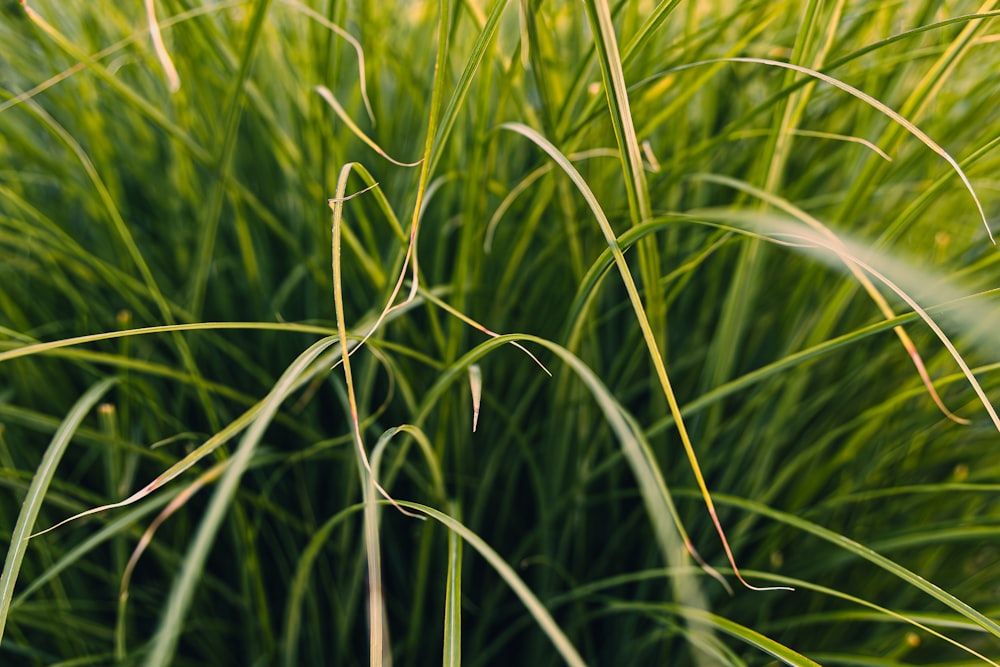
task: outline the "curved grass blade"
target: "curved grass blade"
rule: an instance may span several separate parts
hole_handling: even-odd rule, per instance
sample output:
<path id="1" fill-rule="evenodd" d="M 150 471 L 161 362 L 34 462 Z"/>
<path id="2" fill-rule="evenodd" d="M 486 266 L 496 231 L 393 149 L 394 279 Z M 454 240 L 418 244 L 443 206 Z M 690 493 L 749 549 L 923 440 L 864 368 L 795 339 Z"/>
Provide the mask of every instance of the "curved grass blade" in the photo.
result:
<path id="1" fill-rule="evenodd" d="M 169 502 L 172 498 L 171 492 L 166 492 L 108 522 L 105 526 L 70 550 L 41 574 L 37 576 L 12 601 L 10 606 L 12 610 L 25 603 L 37 591 L 87 554 L 113 537 L 121 535 L 126 529 L 141 518 Z"/>
<path id="2" fill-rule="evenodd" d="M 731 220 L 739 219 L 752 227 L 762 227 L 764 218 L 779 229 L 759 235 L 775 243 L 795 248 L 821 250 L 835 255 L 839 261 L 846 263 L 852 262 L 897 294 L 928 326 L 943 344 L 957 364 L 982 403 L 996 429 L 1000 432 L 1000 418 L 981 385 L 949 338 L 931 316 L 904 290 L 877 268 L 873 263 L 861 259 L 866 254 L 864 248 L 848 246 L 843 239 L 824 235 L 820 239 L 810 230 L 804 230 L 795 222 L 758 215 L 745 215 L 745 212 L 727 211 L 725 215 Z"/>
<path id="3" fill-rule="evenodd" d="M 338 179 L 337 196 L 329 201 L 332 212 L 332 276 L 335 312 L 338 335 L 342 350 L 350 350 L 344 309 L 341 252 L 343 206 L 345 199 L 344 193 L 352 165 L 342 168 Z M 361 430 L 359 413 L 349 352 L 340 356 L 339 362 L 342 366 L 347 390 L 347 394 L 353 437 L 357 450 L 358 460 L 377 491 L 385 498 L 395 505 L 395 502 L 385 489 L 376 481 L 365 447 Z M 383 317 L 392 309 L 387 305 L 369 332 L 354 349 L 359 349 L 376 330 Z M 405 514 L 410 515 L 410 513 L 398 508 Z"/>
<path id="4" fill-rule="evenodd" d="M 487 224 L 483 245 L 484 251 L 488 253 L 492 250 L 493 238 L 500 221 L 504 215 L 520 196 L 534 183 L 543 176 L 551 172 L 554 167 L 550 162 L 537 168 L 526 176 L 515 186 L 507 194 L 495 210 Z M 619 153 L 613 150 L 598 148 L 586 151 L 582 151 L 568 155 L 569 160 L 574 161 L 596 157 L 620 158 Z"/>
<path id="5" fill-rule="evenodd" d="M 150 667 L 164 667 L 171 664 L 186 616 L 216 535 L 232 503 L 243 474 L 248 467 L 258 443 L 283 402 L 301 383 L 309 368 L 324 351 L 338 342 L 338 338 L 331 336 L 318 341 L 308 348 L 288 367 L 262 402 L 259 411 L 253 418 L 238 447 L 228 461 L 228 465 L 211 499 L 172 588 L 146 664 Z"/>
<path id="6" fill-rule="evenodd" d="M 743 585 L 752 590 L 773 590 L 769 587 L 755 587 L 747 582 L 740 576 L 738 567 L 716 511 L 699 463 L 682 418 L 679 406 L 670 383 L 663 360 L 649 324 L 638 290 L 610 224 L 596 197 L 582 176 L 565 156 L 550 142 L 533 129 L 519 123 L 505 123 L 501 127 L 522 135 L 535 143 L 555 161 L 577 187 L 587 202 L 600 226 L 624 285 L 646 343 L 647 349 L 668 404 L 690 465 L 706 506 L 734 572 Z"/>
<path id="7" fill-rule="evenodd" d="M 426 462 L 430 476 L 432 495 L 443 503 L 446 499 L 446 493 L 444 481 L 444 475 L 440 462 L 428 437 L 419 427 L 409 424 L 404 424 L 387 429 L 379 438 L 372 451 L 379 451 L 383 449 L 399 434 L 404 434 L 416 442 Z M 394 466 L 387 475 L 390 480 L 395 476 L 396 466 Z"/>
<path id="8" fill-rule="evenodd" d="M 365 107 L 367 115 L 373 126 L 377 123 L 367 91 L 365 58 L 363 48 L 356 38 L 337 24 L 332 22 L 315 10 L 295 0 L 281 0 L 282 4 L 291 7 L 327 28 L 346 41 L 355 52 L 358 60 L 358 80 L 361 98 Z"/>
<path id="9" fill-rule="evenodd" d="M 708 174 L 697 174 L 694 178 L 728 186 L 749 194 L 791 215 L 834 242 L 837 242 L 837 237 L 830 229 L 816 218 L 782 198 L 744 182 L 724 176 Z M 902 326 L 896 326 L 894 331 L 908 354 L 932 400 L 945 417 L 958 424 L 969 425 L 970 420 L 955 415 L 945 405 L 937 392 L 915 345 Z M 893 319 L 896 315 L 886 300 L 863 271 L 853 263 L 845 261 L 847 267 L 879 309 L 887 320 Z"/>
<path id="10" fill-rule="evenodd" d="M 816 249 L 831 253 L 844 263 L 854 263 L 887 287 L 903 300 L 927 325 L 944 345 L 963 373 L 990 417 L 995 428 L 1000 432 L 1000 417 L 964 359 L 944 332 L 932 317 L 904 290 L 892 280 L 872 262 L 861 259 L 867 254 L 865 249 L 850 244 L 831 233 L 818 236 L 813 230 L 802 229 L 797 222 L 778 219 L 773 216 L 747 215 L 734 211 L 729 211 L 725 214 L 734 220 L 738 218 L 744 223 L 756 227 L 762 227 L 765 220 L 774 228 L 763 236 L 776 243 L 804 249 Z"/>
<path id="11" fill-rule="evenodd" d="M 438 297 L 429 292 L 421 291 L 427 301 L 436 305 L 455 317 L 492 338 L 497 338 L 502 335 L 491 330 L 451 306 Z M 551 378 L 552 374 L 544 364 L 531 352 L 516 340 L 510 340 L 510 344 L 523 352 Z"/>
<path id="12" fill-rule="evenodd" d="M 85 335 L 46 342 L 33 343 L 0 352 L 0 363 L 17 358 L 46 353 L 63 348 L 90 343 L 132 336 L 187 331 L 234 329 L 239 330 L 267 330 L 329 335 L 336 332 L 328 327 L 290 323 L 260 322 L 197 322 L 199 323 L 163 325 L 120 330 Z"/>
<path id="13" fill-rule="evenodd" d="M 113 377 L 98 382 L 80 397 L 71 409 L 53 437 L 31 482 L 13 531 L 2 574 L 0 574 L 0 640 L 2 638 L 9 612 L 15 584 L 26 552 L 33 527 L 56 469 L 74 434 L 86 415 L 102 396 L 118 381 Z"/>
<path id="14" fill-rule="evenodd" d="M 155 52 L 167 78 L 170 91 L 175 92 L 179 90 L 181 82 L 175 66 L 165 46 L 155 12 L 154 0 L 144 0 L 148 28 Z"/>
<path id="15" fill-rule="evenodd" d="M 880 617 L 887 617 L 918 629 L 946 642 L 987 663 L 997 667 L 997 663 L 984 656 L 968 646 L 934 629 L 931 625 L 937 624 L 943 627 L 960 628 L 966 630 L 979 630 L 978 626 L 964 621 L 960 622 L 942 618 L 929 614 L 904 613 L 895 611 L 859 597 L 805 580 L 754 570 L 750 570 L 746 572 L 754 577 L 788 585 L 798 589 L 812 591 L 870 609 Z M 652 569 L 616 576 L 579 587 L 558 599 L 559 604 L 571 601 L 576 601 L 604 590 L 642 581 L 661 579 L 667 576 L 662 569 Z M 787 621 L 782 621 L 782 629 L 786 628 Z"/>
<path id="16" fill-rule="evenodd" d="M 834 77 L 804 66 L 764 58 L 744 57 L 728 57 L 703 60 L 693 63 L 687 63 L 668 71 L 672 73 L 696 67 L 724 62 L 758 64 L 792 70 L 820 80 L 841 90 L 864 102 L 896 123 L 945 160 L 959 177 L 972 198 L 982 222 L 992 243 L 997 245 L 981 202 L 965 172 L 954 158 L 936 142 L 913 123 L 887 105 L 870 95 Z"/>
<path id="17" fill-rule="evenodd" d="M 339 174 L 335 197 L 328 200 L 332 213 L 332 238 L 336 245 L 333 256 L 335 266 L 335 299 L 339 283 L 340 237 L 344 230 L 343 223 L 343 203 L 364 192 L 371 190 L 376 193 L 379 204 L 393 228 L 401 238 L 405 239 L 405 235 L 382 192 L 375 188 L 376 184 L 366 169 L 358 163 L 348 163 L 343 166 Z M 415 259 L 415 236 L 411 235 L 399 276 L 384 306 L 361 340 L 349 351 L 348 356 L 353 354 L 367 343 L 368 339 L 378 330 L 388 315 L 411 304 L 419 289 L 415 283 L 411 285 L 410 294 L 398 304 L 394 304 L 406 280 L 407 266 L 411 259 Z M 423 291 L 424 298 L 489 336 L 496 338 L 498 334 L 453 308 L 429 291 Z M 347 181 L 352 171 L 357 171 L 369 185 L 363 190 L 352 195 L 346 195 Z M 552 375 L 541 361 L 514 339 L 511 344 L 524 352 L 547 374 Z"/>
<path id="18" fill-rule="evenodd" d="M 748 627 L 724 617 L 701 609 L 673 604 L 614 604 L 613 608 L 675 613 L 684 617 L 692 617 L 779 660 L 783 663 L 795 667 L 821 667 L 819 663 L 780 643 Z M 781 588 L 790 589 L 789 585 Z"/>
<path id="19" fill-rule="evenodd" d="M 248 409 L 239 417 L 214 435 L 139 490 L 121 501 L 93 508 L 72 516 L 36 534 L 40 535 L 87 516 L 108 510 L 130 505 L 146 497 L 182 474 L 252 423 L 263 408 L 263 399 Z M 257 328 L 259 324 L 266 329 L 284 329 L 291 326 L 293 330 L 304 325 L 280 325 L 271 323 L 254 323 L 249 326 L 243 323 L 204 323 L 188 325 L 176 325 L 169 327 L 153 327 L 131 331 L 134 333 L 147 333 L 214 328 Z M 29 346 L 29 352 L 24 352 L 25 348 L 20 348 L 10 351 L 15 356 L 23 356 L 28 353 L 35 353 L 79 343 L 119 337 L 131 333 L 127 331 L 117 331 Z M 309 373 L 298 380 L 295 389 L 307 383 L 318 373 L 325 372 L 342 351 L 338 348 L 312 368 Z M 327 328 L 309 326 L 309 332 L 330 332 Z M 405 307 L 391 313 L 392 319 L 406 312 Z M 406 308 L 418 305 L 422 300 L 413 300 Z M 0 361 L 8 358 L 0 352 Z M 323 340 L 336 339 L 334 335 Z M 371 326 L 365 330 L 370 334 Z"/>
<path id="20" fill-rule="evenodd" d="M 795 136 L 824 139 L 857 144 L 864 147 L 874 153 L 887 162 L 893 162 L 892 157 L 874 143 L 861 137 L 830 132 L 800 129 L 789 129 L 788 134 Z M 764 136 L 768 135 L 770 131 L 765 129 L 755 129 L 735 132 L 730 136 L 735 139 L 739 139 Z"/>
<path id="21" fill-rule="evenodd" d="M 399 504 L 435 520 L 463 539 L 485 559 L 519 598 L 534 618 L 542 630 L 549 638 L 567 664 L 573 667 L 585 667 L 585 663 L 576 649 L 545 607 L 509 564 L 479 536 L 453 517 L 428 506 L 408 501 L 399 501 Z"/>
<path id="22" fill-rule="evenodd" d="M 769 517 L 777 521 L 809 533 L 842 549 L 861 557 L 918 589 L 965 617 L 994 636 L 1000 638 L 1000 624 L 921 576 L 867 547 L 843 535 L 789 513 L 783 512 L 756 502 L 723 494 L 715 494 L 720 504 L 736 507 L 746 511 Z"/>
<path id="23" fill-rule="evenodd" d="M 377 153 L 390 162 L 398 166 L 405 167 L 414 167 L 420 164 L 420 160 L 410 163 L 399 161 L 392 157 L 380 146 L 366 134 L 357 125 L 336 99 L 332 92 L 326 86 L 318 85 L 313 88 L 327 103 L 341 120 L 355 136 Z"/>
<path id="24" fill-rule="evenodd" d="M 908 624 L 953 646 L 994 667 L 1000 667 L 1000 664 L 981 654 L 972 648 L 936 630 L 926 623 L 922 623 L 911 615 L 897 612 L 859 597 L 806 581 L 759 572 L 755 576 L 782 582 L 800 588 L 813 591 L 850 602 L 856 605 L 871 609 L 877 613 Z"/>
<path id="25" fill-rule="evenodd" d="M 134 549 L 123 571 L 119 590 L 118 607 L 118 620 L 115 631 L 115 655 L 117 660 L 124 660 L 127 654 L 126 647 L 126 607 L 129 595 L 129 588 L 133 572 L 143 554 L 151 543 L 159 527 L 171 516 L 188 502 L 194 495 L 208 484 L 217 480 L 229 464 L 230 459 L 218 463 L 201 475 L 174 497 L 152 522 L 142 536 Z"/>
<path id="26" fill-rule="evenodd" d="M 379 520 L 375 498 L 376 492 L 387 500 L 403 514 L 416 518 L 422 517 L 403 509 L 377 480 L 375 472 L 367 454 L 361 429 L 361 422 L 352 369 L 351 352 L 340 357 L 347 393 L 347 398 L 353 437 L 365 500 L 364 505 L 365 545 L 368 568 L 369 654 L 372 667 L 381 666 L 389 648 L 388 634 L 382 590 L 381 561 L 378 528 Z M 335 314 L 341 349 L 348 350 L 346 317 L 344 307 L 341 250 L 344 191 L 353 166 L 349 163 L 341 169 L 337 187 L 337 196 L 329 202 L 332 212 L 332 274 Z M 369 333 L 355 349 L 360 349 L 391 309 L 406 271 L 405 262 L 392 294 Z M 412 253 L 415 260 L 415 246 L 412 242 L 406 257 Z M 329 101 L 339 108 L 331 94 Z"/>
<path id="27" fill-rule="evenodd" d="M 682 406 L 681 411 L 684 416 L 691 416 L 722 399 L 745 389 L 774 375 L 871 336 L 917 321 L 921 316 L 915 312 L 909 312 L 848 332 L 786 356 L 776 361 L 749 372 L 715 388 Z M 743 227 L 732 226 L 709 220 L 709 212 L 703 211 L 698 215 L 678 214 L 653 219 L 639 227 L 630 229 L 618 237 L 618 244 L 624 250 L 629 248 L 642 236 L 664 231 L 679 221 L 710 226 L 739 234 L 758 234 Z M 609 248 L 596 259 L 586 274 L 570 312 L 574 314 L 569 321 L 576 322 L 596 292 L 596 288 L 614 262 Z M 993 296 L 1000 292 L 998 288 L 944 302 L 924 309 L 929 314 L 950 310 L 970 300 Z M 668 415 L 647 428 L 647 436 L 652 437 L 674 424 L 673 415 Z M 570 342 L 577 340 L 580 328 L 573 325 L 563 337 Z M 758 237 L 771 242 L 777 242 L 774 238 L 762 234 Z"/>
<path id="28" fill-rule="evenodd" d="M 723 578 L 701 558 L 687 534 L 657 463 L 655 455 L 639 427 L 615 399 L 597 375 L 577 356 L 565 348 L 549 340 L 522 334 L 507 334 L 479 345 L 449 367 L 425 395 L 423 407 L 416 420 L 418 424 L 424 420 L 440 395 L 470 365 L 498 346 L 513 340 L 531 341 L 550 350 L 563 360 L 586 386 L 597 403 L 614 434 L 638 482 L 643 501 L 651 518 L 661 553 L 667 562 L 678 567 L 688 563 L 674 563 L 678 558 L 677 547 L 683 547 L 707 573 L 717 579 L 727 591 L 732 592 Z"/>
<path id="29" fill-rule="evenodd" d="M 442 113 L 442 106 L 450 43 L 452 13 L 446 2 L 439 9 L 438 39 L 434 81 L 432 85 L 429 115 L 423 155 L 419 161 L 408 166 L 421 165 L 409 234 L 409 241 L 399 276 L 385 307 L 371 330 L 376 330 L 381 323 L 383 317 L 396 308 L 403 307 L 416 296 L 419 286 L 419 260 L 417 254 L 420 220 L 428 190 L 428 182 L 441 153 L 441 149 L 457 118 L 457 114 L 468 93 L 473 77 L 486 54 L 487 48 L 495 37 L 507 0 L 499 0 L 494 6 L 473 49 L 473 56 L 469 59 L 456 88 Z M 346 172 L 352 168 L 361 168 L 355 163 L 350 163 L 342 168 L 338 184 L 338 196 L 342 197 L 345 191 Z M 395 303 L 409 270 L 411 277 L 411 286 L 408 294 L 400 304 Z M 331 202 L 335 224 L 339 223 L 343 209 Z M 339 107 L 331 93 L 327 100 L 336 111 Z"/>
<path id="30" fill-rule="evenodd" d="M 1000 432 L 1000 418 L 988 397 L 962 356 L 954 346 L 950 339 L 936 323 L 917 302 L 891 280 L 872 266 L 849 253 L 848 258 L 876 278 L 894 292 L 914 310 L 935 334 L 947 349 L 966 377 L 991 419 L 996 429 Z M 828 248 L 840 255 L 842 254 L 835 249 Z"/>

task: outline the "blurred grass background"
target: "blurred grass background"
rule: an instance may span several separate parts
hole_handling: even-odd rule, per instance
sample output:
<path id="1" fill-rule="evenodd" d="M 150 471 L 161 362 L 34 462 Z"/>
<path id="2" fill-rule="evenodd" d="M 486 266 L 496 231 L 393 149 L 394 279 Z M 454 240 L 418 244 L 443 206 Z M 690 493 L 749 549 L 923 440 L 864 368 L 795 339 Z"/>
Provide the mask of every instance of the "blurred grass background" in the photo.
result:
<path id="1" fill-rule="evenodd" d="M 1000 461 L 995 423 L 954 357 L 908 299 L 929 310 L 989 397 L 997 396 L 997 255 L 964 174 L 990 222 L 1000 213 L 997 2 L 774 2 L 338 2 L 334 0 L 119 3 L 35 0 L 0 4 L 0 535 L 10 535 L 0 601 L 3 664 L 349 665 L 354 664 L 715 664 L 934 665 L 994 664 L 1000 652 Z M 792 585 L 796 591 L 751 592 L 735 581 L 653 366 L 660 355 L 737 564 L 752 585 Z M 359 440 L 390 496 L 444 513 L 421 522 L 378 500 Z M 969 424 L 945 418 L 892 326 L 903 324 L 946 406 Z M 122 500 L 168 475 L 173 480 L 131 503 L 22 540 L 76 513 Z M 947 152 L 955 167 L 912 130 L 850 91 L 856 88 L 895 111 Z M 481 369 L 482 397 L 474 433 L 468 366 Z M 683 536 L 733 587 L 732 593 L 687 555 Z M 513 334 L 553 373 L 482 329 Z M 613 267 L 602 216 L 625 253 Z M 341 351 L 370 333 L 344 375 Z M 839 85 L 778 65 L 787 62 L 831 76 Z M 571 163 L 593 198 L 589 204 L 565 167 Z M 328 200 L 378 186 L 344 202 Z"/>

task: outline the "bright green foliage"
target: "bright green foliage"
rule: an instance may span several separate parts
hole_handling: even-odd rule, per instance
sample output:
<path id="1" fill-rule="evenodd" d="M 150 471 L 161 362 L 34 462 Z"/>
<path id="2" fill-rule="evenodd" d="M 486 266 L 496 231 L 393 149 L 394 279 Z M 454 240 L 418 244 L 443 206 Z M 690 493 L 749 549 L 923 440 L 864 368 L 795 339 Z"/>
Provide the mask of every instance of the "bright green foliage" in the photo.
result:
<path id="1" fill-rule="evenodd" d="M 1000 397 L 998 257 L 989 227 L 1000 217 L 999 2 L 538 1 L 342 2 L 335 0 L 0 1 L 0 534 L 10 538 L 0 585 L 0 663 L 23 665 L 544 665 L 993 664 L 1000 652 L 1000 422 L 990 401 Z"/>

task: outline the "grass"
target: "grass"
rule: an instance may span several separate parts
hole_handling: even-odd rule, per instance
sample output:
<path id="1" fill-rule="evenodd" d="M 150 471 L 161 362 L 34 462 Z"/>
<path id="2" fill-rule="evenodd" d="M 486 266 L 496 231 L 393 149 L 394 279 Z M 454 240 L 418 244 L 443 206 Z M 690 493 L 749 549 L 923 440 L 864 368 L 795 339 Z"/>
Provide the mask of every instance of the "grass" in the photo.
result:
<path id="1" fill-rule="evenodd" d="M 1000 652 L 997 370 L 997 252 L 990 233 L 1000 212 L 996 62 L 998 10 L 992 2 L 508 2 L 344 3 L 301 0 L 146 1 L 143 6 L 35 0 L 0 3 L 0 523 L 9 540 L 0 586 L 0 662 L 29 665 L 501 664 L 994 665 Z"/>

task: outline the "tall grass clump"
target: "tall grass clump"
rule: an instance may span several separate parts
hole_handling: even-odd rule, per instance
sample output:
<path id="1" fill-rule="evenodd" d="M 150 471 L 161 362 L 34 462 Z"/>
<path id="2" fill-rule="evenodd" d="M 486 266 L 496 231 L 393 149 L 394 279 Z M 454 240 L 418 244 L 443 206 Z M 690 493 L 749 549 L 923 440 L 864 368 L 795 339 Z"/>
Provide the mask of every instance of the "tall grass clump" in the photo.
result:
<path id="1" fill-rule="evenodd" d="M 0 584 L 0 663 L 23 665 L 687 664 L 698 665 L 996 665 L 1000 655 L 1000 437 L 996 220 L 1000 214 L 999 3 L 939 2 L 602 2 L 245 0 L 110 2 L 0 2 L 0 532 L 9 537 Z"/>

